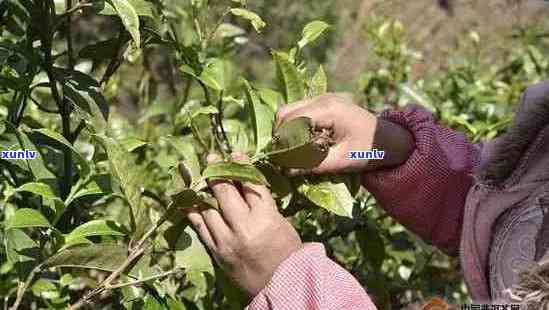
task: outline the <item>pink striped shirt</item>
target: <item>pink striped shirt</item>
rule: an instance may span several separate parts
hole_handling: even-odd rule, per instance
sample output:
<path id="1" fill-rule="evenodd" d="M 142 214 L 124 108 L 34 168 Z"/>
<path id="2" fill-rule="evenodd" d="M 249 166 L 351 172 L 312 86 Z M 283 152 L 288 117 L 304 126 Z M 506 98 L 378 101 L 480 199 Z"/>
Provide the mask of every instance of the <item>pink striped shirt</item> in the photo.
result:
<path id="1" fill-rule="evenodd" d="M 438 125 L 432 114 L 420 106 L 410 105 L 400 111 L 386 111 L 380 117 L 401 125 L 412 133 L 415 139 L 415 150 L 406 163 L 397 168 L 366 173 L 363 177 L 363 184 L 374 196 L 382 207 L 392 216 L 411 231 L 449 254 L 454 254 L 458 251 L 461 231 L 464 204 L 467 193 L 473 182 L 471 174 L 480 161 L 480 148 L 470 143 L 464 135 Z M 371 310 L 376 309 L 365 290 L 352 275 L 327 257 L 322 244 L 310 243 L 292 255 L 279 266 L 268 284 L 250 303 L 247 310 L 294 310 L 298 309 L 317 310 Z"/>

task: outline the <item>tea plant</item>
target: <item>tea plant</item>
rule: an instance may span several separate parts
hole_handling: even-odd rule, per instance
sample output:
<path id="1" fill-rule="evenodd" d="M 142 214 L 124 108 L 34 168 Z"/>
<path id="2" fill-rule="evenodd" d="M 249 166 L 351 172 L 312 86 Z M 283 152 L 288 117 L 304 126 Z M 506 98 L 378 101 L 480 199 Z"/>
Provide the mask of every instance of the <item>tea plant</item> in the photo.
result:
<path id="1" fill-rule="evenodd" d="M 222 277 L 180 210 L 193 206 L 216 207 L 216 203 L 207 189 L 205 179 L 224 178 L 268 184 L 283 208 L 290 214 L 312 206 L 318 206 L 341 216 L 352 217 L 354 200 L 349 189 L 353 178 L 286 178 L 282 168 L 311 165 L 302 159 L 314 157 L 321 161 L 329 145 L 319 145 L 316 129 L 305 119 L 273 129 L 275 113 L 280 105 L 323 94 L 327 89 L 327 79 L 322 66 L 311 75 L 301 51 L 330 29 L 323 21 L 313 21 L 304 27 L 301 39 L 290 50 L 272 50 L 279 88 L 272 89 L 249 83 L 230 60 L 240 44 L 245 43 L 245 30 L 226 21 L 230 18 L 248 21 L 259 34 L 266 24 L 257 14 L 247 9 L 245 1 L 228 1 L 216 5 L 203 1 L 177 2 L 134 0 L 83 1 L 67 0 L 62 6 L 59 2 L 22 0 L 1 2 L 1 13 L 5 20 L 0 48 L 2 103 L 1 141 L 3 150 L 28 150 L 36 152 L 36 157 L 17 160 L 1 159 L 4 222 L 1 235 L 4 242 L 1 289 L 5 306 L 11 309 L 39 307 L 76 309 L 91 304 L 110 304 L 133 308 L 181 308 L 244 307 L 237 291 Z M 162 47 L 170 57 L 184 86 L 174 101 L 164 104 L 151 102 L 147 74 L 142 81 L 144 112 L 139 121 L 143 127 L 130 128 L 116 120 L 117 116 L 107 97 L 116 90 L 117 72 L 125 62 L 135 63 L 155 47 Z M 107 38 L 98 37 L 95 43 L 77 47 L 75 33 L 77 20 L 97 16 L 113 27 Z M 250 164 L 232 163 L 228 158 L 233 151 L 245 152 L 253 159 Z M 204 156 L 213 152 L 221 153 L 226 161 L 206 166 Z"/>

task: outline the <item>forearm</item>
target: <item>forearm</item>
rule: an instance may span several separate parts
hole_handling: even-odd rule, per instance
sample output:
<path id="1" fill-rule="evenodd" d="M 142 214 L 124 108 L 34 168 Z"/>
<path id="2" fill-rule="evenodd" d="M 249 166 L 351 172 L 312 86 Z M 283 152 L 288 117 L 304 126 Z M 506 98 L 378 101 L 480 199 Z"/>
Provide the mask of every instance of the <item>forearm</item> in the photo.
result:
<path id="1" fill-rule="evenodd" d="M 372 310 L 376 309 L 367 294 L 353 276 L 328 258 L 321 244 L 306 244 L 304 248 L 295 253 L 278 267 L 268 285 L 254 298 L 247 310 L 292 310 L 296 309 L 313 310 L 331 309 L 336 310 Z"/>
<path id="2" fill-rule="evenodd" d="M 363 184 L 376 198 L 382 207 L 391 215 L 409 229 L 446 252 L 452 254 L 456 252 L 459 242 L 465 198 L 473 182 L 472 171 L 478 164 L 480 156 L 480 150 L 468 141 L 464 135 L 438 125 L 431 114 L 420 106 L 409 106 L 402 111 L 390 111 L 383 114 L 381 118 L 407 130 L 413 138 L 413 149 L 403 163 L 393 168 L 381 168 L 375 171 L 365 172 L 363 176 Z M 400 143 L 401 140 L 394 140 L 390 143 Z M 409 144 L 405 137 L 403 144 Z"/>

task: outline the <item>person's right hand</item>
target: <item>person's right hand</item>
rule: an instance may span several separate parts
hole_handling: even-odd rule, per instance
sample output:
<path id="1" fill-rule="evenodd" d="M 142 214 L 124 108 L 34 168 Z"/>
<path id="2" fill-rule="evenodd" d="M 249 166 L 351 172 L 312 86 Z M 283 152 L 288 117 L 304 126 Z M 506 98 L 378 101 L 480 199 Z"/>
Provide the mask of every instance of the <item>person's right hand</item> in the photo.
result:
<path id="1" fill-rule="evenodd" d="M 309 172 L 320 174 L 354 172 L 359 172 L 381 167 L 390 167 L 402 164 L 410 155 L 414 147 L 412 135 L 406 130 L 398 125 L 378 118 L 371 113 L 355 104 L 342 96 L 334 94 L 328 94 L 321 96 L 284 106 L 277 112 L 277 126 L 285 121 L 304 116 L 312 119 L 314 126 L 333 130 L 335 142 L 323 162 L 310 171 L 306 171 L 298 169 L 292 169 L 290 174 L 303 174 Z M 370 160 L 355 160 L 349 159 L 349 152 L 354 151 L 368 151 L 375 147 L 379 150 L 385 151 L 385 158 L 377 163 Z"/>

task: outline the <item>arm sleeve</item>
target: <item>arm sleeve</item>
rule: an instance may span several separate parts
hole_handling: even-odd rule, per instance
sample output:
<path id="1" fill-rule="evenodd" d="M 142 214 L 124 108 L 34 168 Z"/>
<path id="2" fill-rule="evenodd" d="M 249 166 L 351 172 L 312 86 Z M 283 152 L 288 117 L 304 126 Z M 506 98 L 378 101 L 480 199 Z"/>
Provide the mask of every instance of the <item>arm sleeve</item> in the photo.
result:
<path id="1" fill-rule="evenodd" d="M 395 219 L 410 230 L 447 253 L 453 255 L 458 251 L 461 232 L 462 220 L 466 196 L 473 183 L 472 171 L 478 165 L 480 158 L 480 147 L 470 143 L 464 135 L 438 125 L 430 112 L 418 105 L 410 105 L 401 110 L 392 110 L 382 113 L 380 117 L 402 126 L 411 132 L 415 141 L 415 149 L 407 161 L 399 167 L 365 173 L 362 178 L 362 183 L 373 195 L 381 206 Z"/>
<path id="2" fill-rule="evenodd" d="M 365 291 L 353 276 L 327 257 L 323 245 L 318 243 L 308 243 L 301 249 L 294 253 L 279 266 L 268 284 L 252 301 L 246 309 L 251 310 L 293 310 L 297 309 L 310 310 L 377 310 Z"/>

